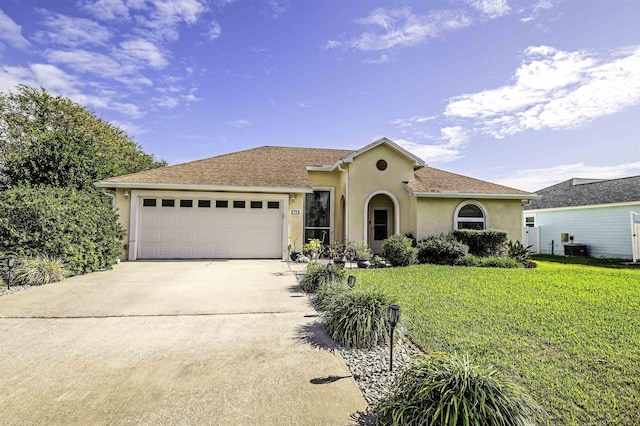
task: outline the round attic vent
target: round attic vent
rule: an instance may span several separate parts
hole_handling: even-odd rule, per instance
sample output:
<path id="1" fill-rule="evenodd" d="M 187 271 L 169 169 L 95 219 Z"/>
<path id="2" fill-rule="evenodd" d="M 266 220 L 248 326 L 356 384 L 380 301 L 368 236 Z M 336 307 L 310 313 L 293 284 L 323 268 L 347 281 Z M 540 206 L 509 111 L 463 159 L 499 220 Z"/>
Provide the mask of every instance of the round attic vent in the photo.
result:
<path id="1" fill-rule="evenodd" d="M 378 170 L 383 171 L 387 169 L 387 163 L 385 160 L 381 159 L 377 161 L 376 166 Z"/>

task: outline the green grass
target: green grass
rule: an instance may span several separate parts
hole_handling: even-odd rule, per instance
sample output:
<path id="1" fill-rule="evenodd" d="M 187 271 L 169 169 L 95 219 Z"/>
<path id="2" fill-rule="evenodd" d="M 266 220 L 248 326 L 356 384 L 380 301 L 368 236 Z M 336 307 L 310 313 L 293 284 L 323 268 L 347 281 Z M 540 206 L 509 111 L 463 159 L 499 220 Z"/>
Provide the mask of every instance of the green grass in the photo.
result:
<path id="1" fill-rule="evenodd" d="M 640 265 L 626 265 L 622 262 L 630 262 L 631 259 L 624 260 L 620 259 L 610 259 L 586 257 L 565 256 L 551 255 L 537 254 L 530 257 L 536 261 L 545 261 L 566 264 L 574 264 L 596 266 L 610 268 L 633 269 L 640 270 Z"/>
<path id="2" fill-rule="evenodd" d="M 385 290 L 402 308 L 402 322 L 411 337 L 427 351 L 440 351 L 468 355 L 474 363 L 495 367 L 525 387 L 550 415 L 550 423 L 576 425 L 598 424 L 640 425 L 640 269 L 614 269 L 581 265 L 568 265 L 539 261 L 539 267 L 534 269 L 500 269 L 423 265 L 401 268 L 356 271 L 359 289 Z"/>

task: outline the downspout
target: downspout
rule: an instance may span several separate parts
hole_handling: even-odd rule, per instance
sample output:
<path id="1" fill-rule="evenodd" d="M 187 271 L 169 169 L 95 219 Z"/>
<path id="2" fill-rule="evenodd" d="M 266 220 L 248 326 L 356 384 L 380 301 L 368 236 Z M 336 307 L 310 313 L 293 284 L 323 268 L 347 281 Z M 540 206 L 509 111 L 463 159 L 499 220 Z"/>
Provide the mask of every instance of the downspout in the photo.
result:
<path id="1" fill-rule="evenodd" d="M 349 241 L 349 185 L 349 169 L 344 170 L 341 166 L 343 163 L 341 159 L 337 166 L 337 167 L 340 172 L 346 173 L 346 178 L 345 201 L 345 218 L 344 216 L 345 223 L 344 227 L 345 231 L 344 240 L 345 238 L 345 246 Z"/>

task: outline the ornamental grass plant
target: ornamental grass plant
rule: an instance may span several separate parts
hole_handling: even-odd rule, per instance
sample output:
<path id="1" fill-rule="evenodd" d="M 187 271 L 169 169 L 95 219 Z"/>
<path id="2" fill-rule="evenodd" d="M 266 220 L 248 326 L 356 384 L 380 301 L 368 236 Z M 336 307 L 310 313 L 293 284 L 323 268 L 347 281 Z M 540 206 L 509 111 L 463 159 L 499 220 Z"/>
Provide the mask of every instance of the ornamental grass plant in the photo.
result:
<path id="1" fill-rule="evenodd" d="M 362 292 L 358 291 L 349 291 L 332 299 L 328 310 L 324 316 L 324 325 L 327 332 L 337 343 L 350 348 L 369 348 L 386 342 L 389 334 L 389 328 L 388 311 L 391 300 L 385 293 L 377 291 Z"/>
<path id="2" fill-rule="evenodd" d="M 378 405 L 378 418 L 381 425 L 439 425 L 443 426 L 468 425 L 487 426 L 512 425 L 523 426 L 536 424 L 538 419 L 543 419 L 545 415 L 541 407 L 520 387 L 511 381 L 503 377 L 495 370 L 485 369 L 472 365 L 467 357 L 460 357 L 456 355 L 437 354 L 422 359 L 404 371 L 396 381 L 388 397 Z"/>
<path id="3" fill-rule="evenodd" d="M 18 261 L 12 275 L 11 285 L 17 285 L 34 286 L 47 284 L 64 280 L 68 273 L 61 260 L 45 256 L 42 257 L 23 258 Z"/>

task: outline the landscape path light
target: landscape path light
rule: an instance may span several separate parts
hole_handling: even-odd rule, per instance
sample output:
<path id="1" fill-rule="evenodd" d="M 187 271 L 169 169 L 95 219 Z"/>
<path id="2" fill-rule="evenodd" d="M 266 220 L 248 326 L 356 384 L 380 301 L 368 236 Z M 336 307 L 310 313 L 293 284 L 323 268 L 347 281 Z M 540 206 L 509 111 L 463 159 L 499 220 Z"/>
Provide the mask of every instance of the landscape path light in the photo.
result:
<path id="1" fill-rule="evenodd" d="M 7 261 L 8 271 L 7 290 L 10 286 L 12 274 L 12 270 L 15 265 L 15 259 L 13 258 L 9 258 Z"/>
<path id="2" fill-rule="evenodd" d="M 393 348 L 394 334 L 394 330 L 400 319 L 400 306 L 393 304 L 389 306 L 390 337 L 390 371 L 393 371 Z"/>
<path id="3" fill-rule="evenodd" d="M 356 277 L 351 275 L 349 275 L 348 278 L 347 283 L 349 287 L 350 288 L 352 289 L 355 285 L 356 281 Z"/>
<path id="4" fill-rule="evenodd" d="M 334 266 L 333 262 L 329 262 L 327 265 L 327 271 L 331 274 L 333 274 L 334 270 Z"/>

